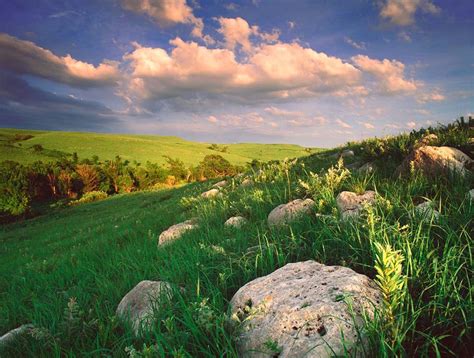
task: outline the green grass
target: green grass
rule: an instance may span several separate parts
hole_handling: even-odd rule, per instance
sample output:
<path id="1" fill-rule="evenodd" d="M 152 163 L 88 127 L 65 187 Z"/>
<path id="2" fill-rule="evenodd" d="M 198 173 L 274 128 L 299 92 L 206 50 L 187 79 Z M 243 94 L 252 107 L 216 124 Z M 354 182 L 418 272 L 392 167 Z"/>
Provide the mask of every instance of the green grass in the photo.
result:
<path id="1" fill-rule="evenodd" d="M 474 206 L 465 196 L 473 184 L 472 179 L 438 177 L 433 181 L 418 175 L 396 181 L 392 176 L 394 163 L 386 163 L 373 175 L 349 175 L 342 169 L 334 169 L 330 175 L 312 175 L 334 164 L 327 156 L 315 155 L 304 160 L 305 165 L 286 163 L 269 165 L 256 179 L 255 187 L 241 188 L 233 181 L 222 198 L 211 200 L 196 199 L 200 193 L 210 187 L 212 183 L 195 183 L 177 189 L 112 196 L 102 201 L 54 211 L 42 217 L 5 226 L 0 232 L 0 334 L 29 321 L 41 328 L 7 353 L 12 356 L 126 356 L 125 348 L 155 352 L 150 356 L 211 357 L 236 355 L 234 334 L 226 322 L 230 298 L 246 282 L 271 272 L 287 263 L 312 259 L 328 265 L 344 265 L 375 279 L 378 247 L 388 244 L 403 255 L 402 274 L 408 280 L 393 309 L 395 319 L 389 330 L 380 318 L 368 323 L 367 330 L 371 341 L 370 354 L 375 357 L 404 356 L 462 356 L 471 352 L 474 314 L 472 277 L 474 264 L 472 235 Z M 113 314 L 121 298 L 143 279 L 168 281 L 186 288 L 185 292 L 159 312 L 153 332 L 142 338 L 134 338 L 130 330 L 118 322 Z M 284 230 L 270 230 L 266 223 L 267 214 L 277 205 L 299 197 L 312 197 L 318 205 L 317 212 L 332 215 L 326 219 L 308 217 Z M 341 190 L 361 191 L 375 189 L 382 199 L 357 222 L 342 223 L 335 214 L 335 198 Z M 199 218 L 202 227 L 165 247 L 157 247 L 157 238 L 162 231 L 171 225 L 195 216 Z M 422 197 L 431 199 L 440 207 L 442 215 L 439 223 L 425 221 L 413 214 L 414 201 Z M 225 219 L 236 214 L 244 215 L 251 223 L 240 230 L 226 230 L 223 225 Z"/>
<path id="2" fill-rule="evenodd" d="M 282 144 L 254 144 L 250 143 L 228 144 L 228 148 L 226 153 L 209 149 L 210 143 L 192 142 L 177 137 L 144 135 L 112 134 L 87 133 L 52 131 L 40 131 L 9 129 L 0 129 L 0 161 L 7 160 L 12 160 L 22 163 L 30 163 L 37 160 L 56 161 L 61 154 L 71 154 L 76 151 L 80 158 L 90 158 L 97 154 L 101 160 L 113 159 L 118 155 L 131 161 L 135 160 L 142 163 L 148 161 L 161 164 L 165 164 L 165 155 L 182 160 L 186 165 L 195 165 L 207 155 L 212 154 L 220 154 L 233 164 L 240 165 L 246 164 L 254 159 L 261 161 L 278 160 L 308 155 L 304 148 L 298 145 Z M 29 134 L 35 136 L 30 139 L 13 143 L 10 139 L 16 134 Z M 30 148 L 37 143 L 43 146 L 43 152 L 35 152 Z M 313 148 L 313 153 L 318 150 Z"/>

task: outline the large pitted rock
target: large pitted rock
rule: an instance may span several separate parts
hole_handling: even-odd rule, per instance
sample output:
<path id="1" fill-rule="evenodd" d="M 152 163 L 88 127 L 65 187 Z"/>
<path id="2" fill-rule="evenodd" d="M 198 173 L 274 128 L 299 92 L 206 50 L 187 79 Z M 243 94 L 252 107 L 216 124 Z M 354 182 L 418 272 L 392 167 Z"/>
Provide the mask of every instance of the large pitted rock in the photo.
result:
<path id="1" fill-rule="evenodd" d="M 326 266 L 314 261 L 290 263 L 268 275 L 251 281 L 237 291 L 231 301 L 233 319 L 241 324 L 241 330 L 237 340 L 237 348 L 241 357 L 275 357 L 275 351 L 270 349 L 267 342 L 272 342 L 274 347 L 279 349 L 279 358 L 292 357 L 316 358 L 339 356 L 363 356 L 362 351 L 367 342 L 364 336 L 357 332 L 364 323 L 362 312 L 366 313 L 370 318 L 373 314 L 373 307 L 377 307 L 381 301 L 380 294 L 374 282 L 366 276 L 359 274 L 348 268 L 337 266 Z M 348 307 L 350 302 L 352 310 Z"/>
<path id="2" fill-rule="evenodd" d="M 311 199 L 296 199 L 286 204 L 282 204 L 273 209 L 268 216 L 268 222 L 269 226 L 279 226 L 288 224 L 296 220 L 302 216 L 309 214 L 313 209 L 316 203 Z"/>
<path id="3" fill-rule="evenodd" d="M 247 219 L 241 216 L 235 216 L 230 218 L 224 223 L 224 225 L 225 227 L 240 228 L 246 224 L 247 223 Z"/>
<path id="4" fill-rule="evenodd" d="M 449 147 L 422 146 L 422 147 L 416 149 L 409 155 L 405 159 L 397 169 L 395 173 L 397 176 L 409 173 L 412 167 L 416 170 L 421 170 L 426 176 L 435 176 L 441 174 L 447 174 L 451 171 L 455 171 L 459 174 L 464 175 L 472 168 L 474 161 L 461 151 L 457 149 Z"/>
<path id="5" fill-rule="evenodd" d="M 139 283 L 129 292 L 125 295 L 117 307 L 116 314 L 119 318 L 129 323 L 136 335 L 143 331 L 149 330 L 153 324 L 154 320 L 154 314 L 159 308 L 161 303 L 171 298 L 172 288 L 169 283 L 161 281 L 154 281 L 144 280 Z"/>
<path id="6" fill-rule="evenodd" d="M 217 196 L 222 193 L 220 193 L 219 189 L 215 188 L 214 188 L 202 193 L 201 196 L 201 197 L 206 198 L 212 198 Z"/>
<path id="7" fill-rule="evenodd" d="M 158 246 L 175 240 L 181 237 L 185 232 L 198 228 L 198 224 L 196 219 L 191 219 L 184 222 L 177 224 L 170 227 L 165 231 L 160 234 L 158 242 Z"/>
<path id="8" fill-rule="evenodd" d="M 376 199 L 376 193 L 373 191 L 368 191 L 358 196 L 355 192 L 343 191 L 337 196 L 336 201 L 338 208 L 341 213 L 342 219 L 347 219 L 354 218 L 358 217 L 365 204 L 366 205 L 370 205 L 374 203 Z"/>

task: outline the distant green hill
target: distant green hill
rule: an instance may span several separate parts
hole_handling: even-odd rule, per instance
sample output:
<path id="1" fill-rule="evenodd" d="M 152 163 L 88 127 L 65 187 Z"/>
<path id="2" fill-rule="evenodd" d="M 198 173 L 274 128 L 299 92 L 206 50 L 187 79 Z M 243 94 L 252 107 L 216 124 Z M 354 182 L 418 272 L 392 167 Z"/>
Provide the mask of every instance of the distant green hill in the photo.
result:
<path id="1" fill-rule="evenodd" d="M 209 143 L 187 141 L 178 137 L 150 135 L 111 134 L 53 131 L 43 131 L 12 129 L 0 129 L 0 161 L 7 160 L 12 160 L 23 163 L 30 163 L 38 160 L 51 161 L 58 159 L 62 155 L 69 155 L 76 152 L 80 158 L 90 158 L 96 154 L 101 160 L 112 159 L 117 155 L 131 161 L 135 160 L 143 163 L 147 161 L 164 164 L 165 160 L 163 156 L 168 156 L 182 160 L 186 165 L 197 164 L 207 154 L 219 154 L 234 164 L 244 164 L 255 159 L 261 161 L 278 160 L 303 156 L 319 151 L 315 148 L 311 148 L 308 152 L 304 147 L 288 144 L 263 144 L 247 143 L 218 145 L 218 150 L 212 150 Z M 40 145 L 43 149 L 35 151 L 33 145 Z M 227 147 L 226 152 L 218 151 L 223 147 Z M 33 136 L 28 139 L 24 136 Z"/>

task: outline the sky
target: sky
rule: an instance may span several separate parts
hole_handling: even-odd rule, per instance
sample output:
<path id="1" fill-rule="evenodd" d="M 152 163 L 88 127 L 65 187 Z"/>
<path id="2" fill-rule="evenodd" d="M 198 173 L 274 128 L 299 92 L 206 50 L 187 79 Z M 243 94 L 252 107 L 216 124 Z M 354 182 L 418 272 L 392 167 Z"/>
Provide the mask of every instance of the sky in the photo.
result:
<path id="1" fill-rule="evenodd" d="M 249 142 L 272 143 L 291 143 L 316 147 L 329 147 L 368 137 L 389 135 L 450 121 L 474 113 L 474 0 L 241 0 L 64 0 L 0 1 L 0 127 L 35 129 L 174 135 L 193 140 L 220 143 Z"/>

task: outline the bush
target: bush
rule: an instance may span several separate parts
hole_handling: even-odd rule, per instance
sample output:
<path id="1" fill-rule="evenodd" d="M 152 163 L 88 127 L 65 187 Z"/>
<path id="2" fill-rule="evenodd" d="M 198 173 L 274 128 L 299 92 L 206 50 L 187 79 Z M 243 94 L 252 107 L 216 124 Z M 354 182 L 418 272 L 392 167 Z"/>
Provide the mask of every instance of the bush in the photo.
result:
<path id="1" fill-rule="evenodd" d="M 199 167 L 202 174 L 205 178 L 209 179 L 221 177 L 235 174 L 236 170 L 228 160 L 219 155 L 208 155 L 200 162 Z"/>
<path id="2" fill-rule="evenodd" d="M 76 205 L 93 202 L 102 200 L 107 198 L 108 196 L 109 195 L 105 192 L 101 191 L 90 191 L 92 192 L 85 193 L 80 199 L 76 200 L 70 202 L 70 205 Z"/>
<path id="3" fill-rule="evenodd" d="M 0 164 L 0 212 L 4 212 L 10 215 L 17 216 L 25 213 L 29 210 L 30 198 L 28 190 L 28 175 L 27 168 L 18 163 L 10 161 L 6 161 Z"/>

